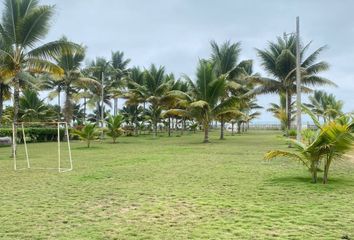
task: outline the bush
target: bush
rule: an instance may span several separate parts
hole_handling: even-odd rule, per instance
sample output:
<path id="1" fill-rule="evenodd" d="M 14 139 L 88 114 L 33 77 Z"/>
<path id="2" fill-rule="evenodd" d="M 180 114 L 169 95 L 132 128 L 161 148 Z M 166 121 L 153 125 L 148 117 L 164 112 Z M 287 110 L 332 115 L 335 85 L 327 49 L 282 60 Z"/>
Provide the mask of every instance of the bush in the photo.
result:
<path id="1" fill-rule="evenodd" d="M 30 128 L 26 128 L 24 129 L 27 139 L 25 140 L 32 142 L 44 142 L 57 141 L 58 132 L 57 128 L 54 128 L 32 127 Z M 12 137 L 12 128 L 0 128 L 0 137 Z M 22 130 L 20 127 L 17 131 L 18 140 L 23 143 Z M 65 129 L 60 129 L 60 140 L 62 141 L 64 138 Z"/>

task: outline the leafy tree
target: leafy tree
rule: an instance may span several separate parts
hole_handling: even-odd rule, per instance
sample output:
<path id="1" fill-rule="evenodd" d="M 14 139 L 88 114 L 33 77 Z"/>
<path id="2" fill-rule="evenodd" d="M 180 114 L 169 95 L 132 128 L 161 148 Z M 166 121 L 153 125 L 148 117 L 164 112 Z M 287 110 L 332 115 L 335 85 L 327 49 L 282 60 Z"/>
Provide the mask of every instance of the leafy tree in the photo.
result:
<path id="1" fill-rule="evenodd" d="M 113 139 L 113 143 L 115 143 L 117 138 L 123 134 L 123 130 L 121 127 L 121 126 L 123 122 L 123 118 L 121 115 L 117 115 L 115 116 L 109 116 L 107 122 L 107 135 Z"/>
<path id="2" fill-rule="evenodd" d="M 96 129 L 96 125 L 94 124 L 88 123 L 81 129 L 73 129 L 72 134 L 77 136 L 82 140 L 86 141 L 88 149 L 89 147 L 90 149 L 91 142 L 94 140 L 98 139 L 98 138 L 100 134 L 98 130 Z"/>

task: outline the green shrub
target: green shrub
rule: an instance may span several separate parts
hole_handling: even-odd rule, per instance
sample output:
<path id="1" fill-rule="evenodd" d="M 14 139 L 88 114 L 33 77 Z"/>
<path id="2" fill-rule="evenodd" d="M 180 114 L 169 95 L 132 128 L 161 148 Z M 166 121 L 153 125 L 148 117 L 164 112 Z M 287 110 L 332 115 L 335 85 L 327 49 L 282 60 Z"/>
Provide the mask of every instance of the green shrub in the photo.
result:
<path id="1" fill-rule="evenodd" d="M 297 133 L 298 132 L 294 129 L 290 129 L 288 133 L 289 136 L 292 137 L 296 137 Z"/>
<path id="2" fill-rule="evenodd" d="M 44 142 L 57 141 L 58 132 L 57 128 L 50 128 L 36 127 L 32 127 L 30 128 L 26 128 L 24 129 L 26 137 L 27 137 L 26 140 L 32 142 Z M 0 128 L 0 137 L 4 137 L 9 136 L 7 137 L 12 137 L 12 128 Z M 23 143 L 22 130 L 20 127 L 17 131 L 18 141 Z M 65 129 L 60 129 L 60 140 L 62 141 L 64 138 Z"/>

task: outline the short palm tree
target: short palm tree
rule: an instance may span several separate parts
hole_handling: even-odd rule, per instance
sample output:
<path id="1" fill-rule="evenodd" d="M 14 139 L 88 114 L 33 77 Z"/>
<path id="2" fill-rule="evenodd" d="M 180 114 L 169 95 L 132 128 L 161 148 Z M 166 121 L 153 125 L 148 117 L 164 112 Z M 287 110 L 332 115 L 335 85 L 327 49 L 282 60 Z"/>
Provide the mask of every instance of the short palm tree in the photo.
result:
<path id="1" fill-rule="evenodd" d="M 88 123 L 84 125 L 85 126 L 81 129 L 73 129 L 72 134 L 79 137 L 82 140 L 86 141 L 88 149 L 89 147 L 90 149 L 91 142 L 99 138 L 100 133 L 97 129 L 95 124 Z"/>
<path id="2" fill-rule="evenodd" d="M 107 122 L 107 129 L 106 134 L 113 139 L 113 143 L 115 143 L 117 138 L 123 134 L 123 130 L 121 127 L 121 126 L 123 122 L 123 116 L 119 115 L 114 115 L 116 116 L 109 116 Z"/>

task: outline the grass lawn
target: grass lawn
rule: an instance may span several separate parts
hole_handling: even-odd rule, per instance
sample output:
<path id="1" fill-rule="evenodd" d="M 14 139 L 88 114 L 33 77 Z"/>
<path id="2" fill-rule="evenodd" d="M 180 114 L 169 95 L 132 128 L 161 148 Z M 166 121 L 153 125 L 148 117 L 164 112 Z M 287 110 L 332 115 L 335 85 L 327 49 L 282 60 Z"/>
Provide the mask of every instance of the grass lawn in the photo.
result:
<path id="1" fill-rule="evenodd" d="M 79 142 L 72 143 L 74 163 L 74 171 L 60 174 L 52 170 L 27 170 L 14 172 L 9 157 L 9 148 L 0 148 L 0 239 L 317 239 L 340 239 L 345 236 L 354 240 L 354 161 L 336 162 L 330 173 L 330 181 L 328 185 L 310 184 L 310 175 L 300 164 L 282 159 L 267 163 L 262 160 L 263 155 L 268 149 L 287 148 L 278 132 L 253 132 L 240 136 L 228 136 L 226 141 L 217 140 L 217 131 L 211 134 L 212 144 L 202 144 L 202 134 L 168 138 L 164 136 L 154 140 L 150 136 L 134 137 L 122 137 L 117 144 L 93 142 L 93 147 L 89 149 L 85 148 L 85 143 Z M 56 143 L 51 143 L 29 144 L 33 164 L 56 167 Z"/>

